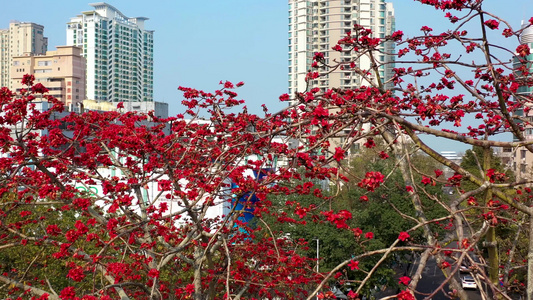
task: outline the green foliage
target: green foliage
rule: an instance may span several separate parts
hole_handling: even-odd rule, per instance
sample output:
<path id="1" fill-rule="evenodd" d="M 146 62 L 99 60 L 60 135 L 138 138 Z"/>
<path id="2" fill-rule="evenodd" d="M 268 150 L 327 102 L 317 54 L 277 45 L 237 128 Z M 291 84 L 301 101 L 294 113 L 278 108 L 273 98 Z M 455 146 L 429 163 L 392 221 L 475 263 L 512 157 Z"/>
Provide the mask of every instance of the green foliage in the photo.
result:
<path id="1" fill-rule="evenodd" d="M 363 232 L 358 238 L 352 230 L 343 229 L 327 222 L 323 216 L 315 215 L 311 212 L 302 218 L 293 211 L 285 211 L 287 216 L 305 224 L 304 226 L 288 223 L 274 224 L 271 229 L 280 236 L 290 236 L 293 240 L 302 239 L 308 242 L 308 247 L 298 251 L 309 257 L 317 257 L 317 238 L 319 242 L 320 272 L 328 272 L 342 262 L 363 252 L 386 248 L 390 246 L 398 237 L 399 233 L 411 229 L 415 224 L 412 219 L 406 218 L 400 214 L 416 217 L 414 209 L 400 172 L 395 167 L 393 159 L 381 159 L 373 153 L 376 149 L 370 149 L 362 152 L 351 161 L 348 175 L 351 180 L 342 187 L 338 196 L 325 200 L 311 194 L 305 195 L 275 196 L 271 198 L 272 202 L 281 209 L 285 203 L 292 203 L 293 207 L 309 207 L 313 205 L 321 210 L 330 210 L 336 212 L 343 210 L 351 212 L 353 218 L 346 223 L 351 228 L 358 228 Z M 396 287 L 395 272 L 393 268 L 396 263 L 394 257 L 390 257 L 380 266 L 367 287 L 387 285 Z M 365 173 L 370 171 L 378 171 L 388 177 L 385 183 L 373 192 L 369 192 L 357 185 Z M 425 195 L 420 195 L 428 219 L 446 215 L 446 211 L 437 203 Z M 423 155 L 414 155 L 420 170 L 433 173 L 437 166 L 428 158 Z M 380 256 L 374 256 L 360 262 L 360 268 L 367 271 L 374 267 Z M 443 199 L 442 185 L 424 187 L 429 195 L 436 195 Z M 410 232 L 410 243 L 424 243 L 421 229 Z M 361 280 L 366 275 L 360 271 L 345 271 L 350 280 Z M 438 225 L 432 224 L 433 230 L 440 233 L 444 230 Z M 371 240 L 365 237 L 366 232 L 372 232 L 374 236 Z M 315 186 L 327 186 L 325 182 L 314 182 Z M 362 195 L 368 197 L 368 201 L 360 201 Z M 322 193 L 331 196 L 333 189 Z M 421 180 L 421 175 L 417 175 L 417 180 Z M 399 242 L 404 245 L 409 242 Z"/>
<path id="2" fill-rule="evenodd" d="M 484 162 L 484 152 L 483 147 L 473 146 L 473 148 L 466 151 L 462 158 L 461 165 L 464 169 L 476 176 L 480 178 L 484 178 L 487 170 L 483 171 Z M 491 148 L 489 149 L 490 163 L 490 169 L 493 169 L 498 172 L 506 174 L 507 181 L 512 181 L 516 178 L 512 170 L 505 168 L 500 158 L 494 155 Z M 461 184 L 462 189 L 466 191 L 472 190 L 476 188 L 474 184 L 464 180 Z"/>
<path id="3" fill-rule="evenodd" d="M 354 179 L 344 189 L 340 202 L 341 206 L 348 207 L 354 214 L 354 220 L 363 230 L 372 231 L 376 234 L 376 239 L 382 241 L 384 245 L 389 245 L 395 241 L 399 232 L 408 230 L 414 225 L 413 221 L 401 216 L 400 212 L 407 216 L 415 217 L 415 212 L 400 171 L 395 167 L 393 159 L 381 159 L 373 153 L 380 150 L 366 149 L 351 162 L 352 175 Z M 357 178 L 363 177 L 365 173 L 376 169 L 388 177 L 385 183 L 374 192 L 369 192 L 357 186 Z M 430 219 L 446 215 L 446 211 L 437 203 L 424 194 L 420 194 L 426 216 Z M 414 154 L 412 158 L 416 165 L 418 171 L 425 174 L 430 174 L 441 167 L 428 157 L 422 154 Z M 423 186 L 427 194 L 443 198 L 442 183 L 433 185 Z M 411 232 L 411 243 L 423 243 L 422 229 Z M 415 182 L 421 182 L 422 175 L 415 174 Z M 440 227 L 433 224 L 432 229 L 438 232 L 443 231 Z M 362 195 L 368 196 L 368 201 L 359 201 Z"/>

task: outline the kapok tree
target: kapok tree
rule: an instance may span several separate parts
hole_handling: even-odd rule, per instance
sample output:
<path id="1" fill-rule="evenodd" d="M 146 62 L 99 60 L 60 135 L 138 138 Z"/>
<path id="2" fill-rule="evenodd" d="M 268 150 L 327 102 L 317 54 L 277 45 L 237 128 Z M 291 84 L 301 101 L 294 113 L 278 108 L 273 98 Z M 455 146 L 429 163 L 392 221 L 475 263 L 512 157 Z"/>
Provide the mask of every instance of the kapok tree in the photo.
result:
<path id="1" fill-rule="evenodd" d="M 64 113 L 62 104 L 49 95 L 41 84 L 33 84 L 33 76 L 26 75 L 23 84 L 29 86 L 16 94 L 3 87 L 1 91 L 2 122 L 1 193 L 2 268 L 3 296 L 37 297 L 41 299 L 115 299 L 171 299 L 268 298 L 277 297 L 300 299 L 321 279 L 313 270 L 314 260 L 300 256 L 294 251 L 302 242 L 268 236 L 259 240 L 253 239 L 254 232 L 238 218 L 244 212 L 236 209 L 239 203 L 248 209 L 253 198 L 256 215 L 268 210 L 267 193 L 293 193 L 282 189 L 275 184 L 301 175 L 289 168 L 257 176 L 252 175 L 272 167 L 276 159 L 296 158 L 297 149 L 290 149 L 278 137 L 280 128 L 287 125 L 286 115 L 270 115 L 264 119 L 248 113 L 226 113 L 226 109 L 240 104 L 232 83 L 227 82 L 214 94 L 183 88 L 187 119 L 182 115 L 162 120 L 148 114 L 105 112 Z M 321 168 L 317 176 L 331 176 L 338 173 L 337 169 Z M 205 110 L 212 115 L 207 121 L 197 119 Z"/>
<path id="2" fill-rule="evenodd" d="M 332 48 L 336 51 L 354 51 L 371 60 L 371 69 L 359 69 L 355 62 L 340 62 L 329 64 L 319 52 L 315 57 L 314 70 L 307 76 L 312 79 L 336 70 L 350 70 L 365 79 L 368 85 L 354 90 L 333 89 L 320 94 L 317 88 L 297 97 L 302 119 L 323 111 L 330 112 L 320 115 L 320 129 L 313 132 L 328 132 L 330 136 L 340 132 L 351 132 L 347 137 L 370 148 L 374 146 L 374 137 L 379 136 L 386 142 L 400 170 L 416 214 L 407 217 L 417 224 L 410 230 L 420 227 L 424 229 L 427 241 L 416 272 L 409 284 L 409 290 L 415 291 L 426 260 L 433 255 L 448 279 L 442 285 L 450 284 L 453 295 L 466 298 L 455 276 L 463 259 L 475 265 L 471 252 L 477 249 L 487 249 L 487 268 L 477 264 L 475 277 L 481 282 L 487 282 L 490 293 L 499 297 L 509 297 L 498 283 L 501 277 L 505 288 L 515 284 L 509 281 L 509 269 L 520 270 L 524 268 L 515 258 L 517 243 L 512 243 L 512 249 L 498 249 L 496 233 L 496 225 L 515 229 L 516 234 L 506 238 L 517 240 L 532 233 L 532 215 L 527 178 L 512 179 L 491 167 L 491 157 L 495 147 L 517 150 L 522 147 L 530 152 L 532 143 L 523 133 L 529 125 L 530 94 L 519 93 L 519 87 L 531 87 L 529 49 L 527 44 L 520 44 L 519 36 L 532 24 L 517 29 L 495 15 L 483 10 L 483 1 L 423 1 L 419 2 L 445 12 L 451 29 L 433 34 L 433 28 L 422 26 L 420 35 L 410 38 L 403 38 L 403 32 L 399 31 L 384 39 L 377 38 L 369 29 L 357 26 Z M 459 196 L 448 199 L 434 199 L 450 212 L 447 218 L 454 225 L 447 236 L 437 238 L 429 226 L 437 221 L 428 219 L 419 195 L 428 194 L 426 187 L 442 182 L 458 189 Z M 424 134 L 440 138 L 441 142 L 451 140 L 483 148 L 483 157 L 479 157 L 479 176 L 441 155 L 424 142 Z M 412 145 L 454 172 L 451 177 L 443 178 L 443 170 L 436 170 L 432 175 L 422 172 L 410 161 Z M 380 54 L 396 55 L 384 52 L 382 45 L 389 40 L 396 41 L 397 53 L 393 78 L 381 78 L 379 71 L 384 64 L 375 58 Z M 361 183 L 361 187 L 371 190 L 386 183 L 384 175 L 369 171 Z M 528 253 L 527 278 L 516 276 L 518 285 L 533 281 L 533 246 L 531 242 L 524 251 Z M 511 133 L 516 141 L 510 142 L 497 141 L 502 133 Z M 496 34 L 509 40 L 508 46 L 492 42 Z M 463 189 L 460 184 L 467 181 L 477 188 L 469 190 Z M 475 124 L 463 126 L 466 116 L 476 119 Z M 509 264 L 504 268 L 499 259 L 504 252 Z M 528 300 L 533 297 L 533 285 L 527 287 Z M 348 148 L 342 147 L 335 151 L 337 155 Z M 446 257 L 455 252 L 453 263 Z M 451 241 L 460 246 L 452 250 Z M 500 274 L 500 265 L 505 270 L 506 274 Z M 324 142 L 314 136 L 312 141 Z M 402 234 L 401 241 L 409 235 Z M 438 291 L 426 296 L 431 298 Z M 394 88 L 386 89 L 392 83 Z"/>
<path id="3" fill-rule="evenodd" d="M 401 31 L 380 39 L 360 25 L 333 47 L 334 51 L 354 51 L 374 62 L 366 71 L 349 62 L 333 62 L 329 66 L 319 53 L 308 78 L 312 79 L 342 67 L 365 79 L 368 84 L 356 89 L 337 88 L 321 92 L 318 88 L 279 98 L 297 103 L 279 112 L 257 116 L 242 108 L 234 89 L 242 84 L 226 82 L 213 94 L 183 87 L 185 113 L 163 120 L 150 114 L 122 113 L 120 105 L 115 112 L 64 113 L 64 107 L 29 75 L 23 79 L 28 88 L 15 93 L 3 87 L 0 92 L 0 198 L 0 241 L 2 296 L 15 298 L 66 299 L 304 299 L 334 297 L 327 287 L 335 280 L 350 280 L 352 288 L 346 296 L 355 300 L 383 262 L 395 253 L 418 251 L 420 258 L 413 276 L 400 279 L 405 289 L 395 296 L 399 299 L 413 299 L 424 265 L 432 256 L 447 276 L 440 288 L 426 298 L 451 285 L 450 297 L 467 298 L 455 276 L 462 261 L 470 261 L 482 292 L 509 299 L 508 290 L 514 279 L 525 285 L 533 282 L 533 237 L 524 250 L 523 243 L 511 243 L 511 249 L 497 248 L 496 226 L 510 230 L 517 241 L 533 233 L 532 212 L 528 180 L 512 180 L 489 166 L 493 147 L 533 148 L 525 133 L 530 96 L 518 93 L 520 86 L 530 86 L 529 47 L 519 44 L 520 30 L 482 9 L 483 1 L 449 0 L 418 1 L 444 11 L 452 29 L 434 34 L 430 27 L 423 27 L 420 35 L 405 39 Z M 353 217 L 349 210 L 332 210 L 329 205 L 350 176 L 365 194 L 397 183 L 378 170 L 367 171 L 363 176 L 351 176 L 342 164 L 354 142 L 371 149 L 381 140 L 389 150 L 375 151 L 378 158 L 394 160 L 394 167 L 401 172 L 406 198 L 414 213 L 397 212 L 413 225 L 398 232 L 398 239 L 382 249 L 365 250 L 366 241 L 379 234 L 347 222 Z M 351 232 L 360 248 L 356 253 L 346 253 L 346 260 L 325 274 L 315 270 L 316 259 L 304 256 L 297 250 L 311 243 L 274 230 L 266 220 L 304 227 L 309 221 Z M 483 148 L 479 177 L 436 152 L 421 139 L 424 134 Z M 397 45 L 396 64 L 393 78 L 379 78 L 378 45 L 390 41 Z M 323 200 L 321 204 L 303 205 L 296 201 L 288 201 L 284 209 L 272 205 L 269 195 L 295 195 L 312 194 Z M 430 173 L 416 167 L 411 158 L 421 152 L 454 172 L 447 179 L 440 168 Z M 451 198 L 434 195 L 426 188 L 439 182 L 456 188 L 459 196 Z M 420 199 L 423 195 L 441 206 L 447 213 L 432 219 Z M 487 248 L 487 268 L 476 262 L 471 253 Z M 432 224 L 450 222 L 445 235 L 434 235 Z M 507 37 L 512 48 L 490 42 L 494 34 Z M 410 233 L 422 229 L 425 242 L 410 241 Z M 516 142 L 496 141 L 501 133 L 513 133 Z M 471 114 L 479 123 L 465 128 L 463 119 Z M 527 268 L 512 255 L 528 253 Z M 447 52 L 449 44 L 458 44 L 465 53 Z M 254 214 L 253 226 L 241 220 L 244 213 Z M 372 256 L 377 262 L 372 268 L 359 263 Z M 467 180 L 476 187 L 467 191 L 460 185 Z M 504 254 L 508 260 L 501 275 L 499 265 Z M 527 285 L 527 298 L 533 300 L 533 285 Z M 523 278 L 512 274 L 510 270 L 526 270 Z M 295 212 L 300 218 L 291 218 L 286 211 Z M 503 286 L 497 283 L 500 276 L 506 281 Z"/>

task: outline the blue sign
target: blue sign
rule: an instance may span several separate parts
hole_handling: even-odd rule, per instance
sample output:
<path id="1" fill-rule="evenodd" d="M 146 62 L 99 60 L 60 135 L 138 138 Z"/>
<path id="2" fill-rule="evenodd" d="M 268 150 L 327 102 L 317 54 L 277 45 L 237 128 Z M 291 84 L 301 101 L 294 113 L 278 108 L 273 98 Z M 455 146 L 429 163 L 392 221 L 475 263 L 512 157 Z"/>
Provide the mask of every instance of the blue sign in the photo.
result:
<path id="1" fill-rule="evenodd" d="M 235 210 L 242 212 L 238 219 L 240 221 L 244 223 L 249 223 L 254 217 L 253 213 L 255 209 L 255 203 L 259 201 L 255 193 L 247 192 L 241 196 L 236 204 L 236 195 L 233 195 L 232 200 L 232 205 L 235 205 Z M 257 182 L 260 182 L 266 176 L 275 170 L 272 168 L 266 168 L 258 170 L 253 170 L 253 175 Z M 231 185 L 231 189 L 238 188 L 238 184 L 232 183 Z"/>

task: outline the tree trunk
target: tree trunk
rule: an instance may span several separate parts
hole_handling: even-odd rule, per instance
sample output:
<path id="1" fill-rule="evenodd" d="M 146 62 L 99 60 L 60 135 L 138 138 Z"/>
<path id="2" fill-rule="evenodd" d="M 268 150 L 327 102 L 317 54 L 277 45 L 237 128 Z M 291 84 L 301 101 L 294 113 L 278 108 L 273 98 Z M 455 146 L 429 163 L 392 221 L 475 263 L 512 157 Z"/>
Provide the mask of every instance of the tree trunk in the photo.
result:
<path id="1" fill-rule="evenodd" d="M 202 279 L 202 271 L 203 253 L 202 249 L 199 247 L 195 247 L 194 254 L 194 277 L 193 281 L 194 289 L 194 300 L 203 300 Z"/>
<path id="2" fill-rule="evenodd" d="M 498 284 L 499 276 L 499 258 L 498 253 L 496 236 L 495 227 L 491 226 L 487 231 L 486 240 L 485 246 L 487 247 L 488 253 L 489 278 L 492 283 L 496 285 Z M 487 170 L 491 169 L 491 159 L 492 155 L 490 146 L 483 148 L 483 160 L 482 177 L 487 181 L 486 174 Z M 492 191 L 490 187 L 485 193 L 485 207 L 492 198 Z"/>
<path id="3" fill-rule="evenodd" d="M 527 296 L 527 300 L 533 300 L 533 214 L 529 214 L 529 247 L 527 253 L 527 291 L 526 289 Z"/>

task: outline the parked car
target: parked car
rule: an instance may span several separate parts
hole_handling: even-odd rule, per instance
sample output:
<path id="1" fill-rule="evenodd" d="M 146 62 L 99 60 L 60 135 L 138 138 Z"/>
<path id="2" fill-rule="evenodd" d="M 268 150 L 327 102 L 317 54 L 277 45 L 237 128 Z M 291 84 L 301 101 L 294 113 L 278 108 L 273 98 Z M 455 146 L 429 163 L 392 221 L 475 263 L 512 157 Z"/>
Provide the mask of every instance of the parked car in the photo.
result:
<path id="1" fill-rule="evenodd" d="M 471 271 L 470 266 L 468 263 L 463 261 L 460 266 L 459 271 L 462 272 L 469 272 Z"/>
<path id="2" fill-rule="evenodd" d="M 471 275 L 466 275 L 461 278 L 462 289 L 477 289 L 477 285 L 474 279 Z"/>

